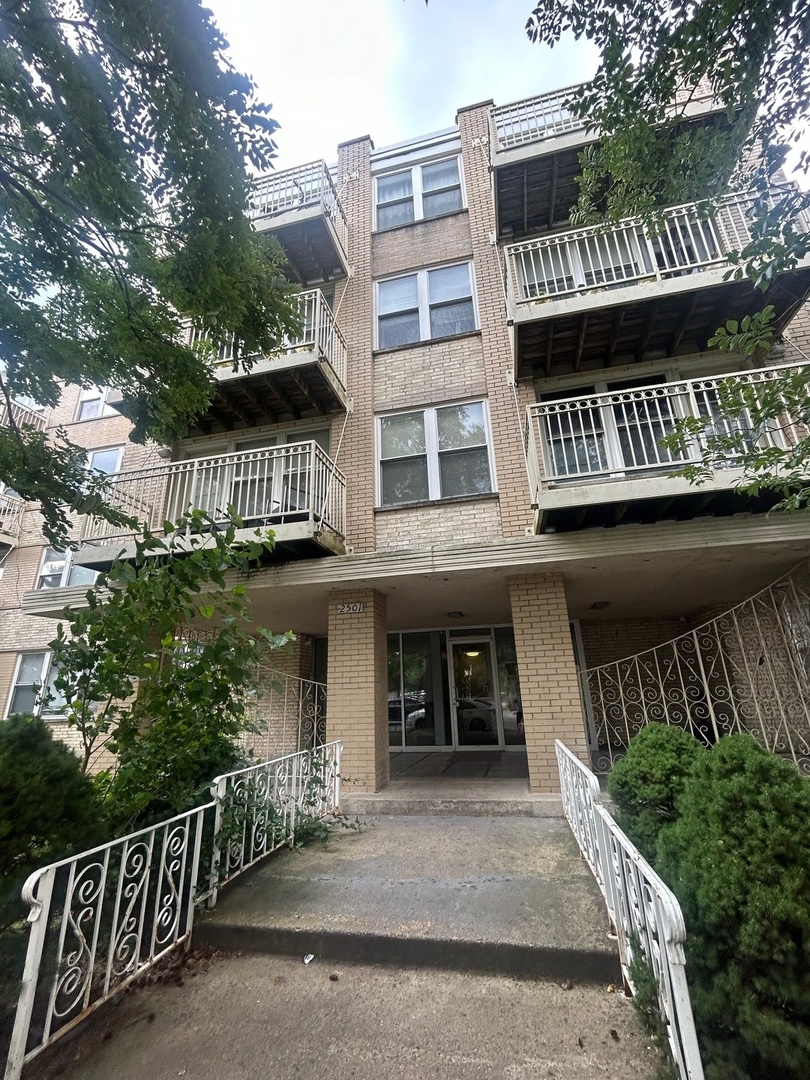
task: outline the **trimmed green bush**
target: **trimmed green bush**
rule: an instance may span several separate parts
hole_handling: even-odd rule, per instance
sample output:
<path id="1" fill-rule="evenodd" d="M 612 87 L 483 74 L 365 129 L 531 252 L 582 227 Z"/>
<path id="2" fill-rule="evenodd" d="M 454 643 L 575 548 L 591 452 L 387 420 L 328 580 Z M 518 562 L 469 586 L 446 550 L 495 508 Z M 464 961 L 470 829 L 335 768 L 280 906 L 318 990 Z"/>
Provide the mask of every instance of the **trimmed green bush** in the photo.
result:
<path id="1" fill-rule="evenodd" d="M 657 723 L 647 725 L 631 740 L 626 756 L 613 766 L 608 779 L 608 791 L 617 808 L 617 821 L 647 859 L 654 863 L 658 835 L 663 826 L 673 821 L 676 815 L 675 805 L 696 763 L 706 755 L 706 750 L 694 737 L 679 728 Z"/>
<path id="2" fill-rule="evenodd" d="M 681 901 L 687 928 L 687 974 L 708 1080 L 806 1080 L 810 1075 L 810 785 L 793 766 L 770 753 L 748 736 L 734 735 L 721 739 L 710 751 L 698 754 L 677 801 L 678 819 L 660 831 L 656 866 Z"/>

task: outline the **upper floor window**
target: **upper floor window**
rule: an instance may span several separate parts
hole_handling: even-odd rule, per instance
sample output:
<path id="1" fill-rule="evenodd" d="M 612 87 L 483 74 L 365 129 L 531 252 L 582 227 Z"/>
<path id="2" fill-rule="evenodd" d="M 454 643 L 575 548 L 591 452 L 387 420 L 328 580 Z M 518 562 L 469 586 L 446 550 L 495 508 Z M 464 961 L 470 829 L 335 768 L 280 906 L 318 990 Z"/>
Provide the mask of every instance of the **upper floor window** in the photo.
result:
<path id="1" fill-rule="evenodd" d="M 33 652 L 21 653 L 18 658 L 14 679 L 6 710 L 6 716 L 18 713 L 35 714 L 53 714 L 59 712 L 65 701 L 54 689 L 53 685 L 57 672 L 51 661 L 51 653 L 46 650 Z"/>
<path id="2" fill-rule="evenodd" d="M 411 168 L 377 177 L 376 183 L 376 195 L 377 229 L 383 230 L 463 209 L 463 199 L 458 157 L 444 160 Z"/>
<path id="3" fill-rule="evenodd" d="M 96 580 L 97 572 L 83 566 L 72 564 L 71 553 L 48 548 L 45 553 L 36 584 L 36 589 L 47 589 L 75 585 L 92 585 Z"/>
<path id="4" fill-rule="evenodd" d="M 476 401 L 379 417 L 380 476 L 379 485 L 381 505 L 449 498 L 456 496 L 489 493 L 492 489 L 488 423 L 484 401 Z"/>
<path id="5" fill-rule="evenodd" d="M 88 466 L 91 470 L 108 475 L 112 475 L 120 471 L 123 449 L 123 447 L 114 447 L 88 451 Z"/>
<path id="6" fill-rule="evenodd" d="M 377 286 L 378 337 L 377 348 L 384 349 L 468 332 L 476 329 L 475 309 L 473 300 L 470 263 L 461 263 L 450 266 L 424 270 L 379 282 Z"/>
<path id="7" fill-rule="evenodd" d="M 77 421 L 81 421 L 99 418 L 117 414 L 117 410 L 107 403 L 108 388 L 92 386 L 82 389 L 76 417 Z"/>

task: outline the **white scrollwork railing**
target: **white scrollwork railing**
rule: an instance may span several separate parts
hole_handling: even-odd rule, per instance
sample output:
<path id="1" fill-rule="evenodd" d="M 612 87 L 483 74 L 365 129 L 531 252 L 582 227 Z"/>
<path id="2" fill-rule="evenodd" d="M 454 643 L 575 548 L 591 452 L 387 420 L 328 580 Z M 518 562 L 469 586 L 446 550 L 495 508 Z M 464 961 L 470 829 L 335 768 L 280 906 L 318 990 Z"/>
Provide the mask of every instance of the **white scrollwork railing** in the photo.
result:
<path id="1" fill-rule="evenodd" d="M 274 755 L 305 750 L 321 745 L 325 741 L 326 699 L 326 684 L 262 666 L 258 672 L 257 683 L 260 689 L 259 695 L 246 703 L 246 714 L 251 726 L 251 733 L 244 736 L 243 745 L 255 755 L 267 759 Z"/>
<path id="2" fill-rule="evenodd" d="M 729 195 L 712 213 L 697 203 L 666 208 L 662 213 L 661 229 L 656 233 L 637 219 L 628 219 L 609 229 L 593 226 L 569 230 L 510 245 L 505 248 L 508 290 L 512 302 L 517 305 L 554 300 L 591 291 L 636 284 L 642 281 L 665 281 L 726 265 L 728 254 L 745 246 L 751 238 L 750 216 L 754 203 L 753 195 Z"/>
<path id="3" fill-rule="evenodd" d="M 583 692 L 589 696 L 593 719 L 592 763 L 596 772 L 607 772 L 616 758 L 622 756 L 632 737 L 648 723 L 657 722 L 681 727 L 709 746 L 728 732 L 747 732 L 772 752 L 791 759 L 804 775 L 810 775 L 810 572 L 806 563 L 761 592 L 669 642 L 618 661 L 582 672 Z"/>
<path id="4" fill-rule="evenodd" d="M 751 446 L 784 448 L 800 440 L 804 433 L 790 422 L 757 427 L 747 409 L 732 418 L 724 415 L 720 402 L 722 384 L 728 381 L 765 390 L 773 381 L 806 367 L 803 363 L 645 386 L 533 404 L 527 407 L 526 443 L 533 498 L 553 485 L 586 479 L 623 479 L 634 474 L 675 470 L 689 462 L 700 461 L 708 439 L 743 433 Z M 704 424 L 704 438 L 694 441 L 683 454 L 663 447 L 660 440 L 673 433 L 679 419 L 695 417 Z M 734 467 L 735 459 L 729 456 L 716 463 L 716 467 Z"/>
<path id="5" fill-rule="evenodd" d="M 291 210 L 320 205 L 325 213 L 332 221 L 343 249 L 347 249 L 348 233 L 347 220 L 331 175 L 328 168 L 322 159 L 301 166 L 265 176 L 256 181 L 251 198 L 248 216 L 255 221 L 272 217 Z"/>
<path id="6" fill-rule="evenodd" d="M 600 887 L 616 934 L 623 974 L 630 989 L 634 992 L 631 971 L 634 960 L 639 959 L 649 967 L 655 979 L 661 1017 L 665 1024 L 671 1055 L 682 1080 L 703 1080 L 703 1072 L 686 978 L 684 946 L 686 930 L 678 899 L 636 849 L 601 803 L 597 777 L 557 739 L 556 746 L 564 811 L 582 851 Z"/>
<path id="7" fill-rule="evenodd" d="M 315 351 L 320 359 L 329 365 L 345 390 L 347 374 L 347 345 L 330 308 L 319 288 L 296 294 L 294 301 L 302 326 L 300 334 L 284 339 L 278 352 L 288 354 L 306 350 Z M 216 359 L 218 366 L 227 367 L 233 365 L 235 353 L 233 340 L 219 348 Z M 189 326 L 187 342 L 191 345 L 206 340 L 207 334 L 204 329 Z"/>
<path id="8" fill-rule="evenodd" d="M 189 509 L 199 509 L 217 520 L 224 520 L 230 505 L 248 526 L 272 526 L 309 521 L 314 531 L 326 527 L 341 536 L 345 535 L 345 477 L 315 441 L 305 442 L 164 464 L 117 474 L 111 478 L 107 503 L 133 516 L 159 534 L 164 520 L 176 521 Z M 82 535 L 83 542 L 100 542 L 131 535 L 101 519 L 85 518 Z"/>
<path id="9" fill-rule="evenodd" d="M 212 859 L 210 907 L 216 903 L 217 889 L 272 851 L 294 841 L 301 819 L 317 819 L 338 812 L 340 800 L 340 765 L 342 746 L 341 742 L 331 742 L 297 754 L 288 755 L 218 777 L 211 786 L 217 803 L 215 832 L 216 840 Z"/>
<path id="10" fill-rule="evenodd" d="M 20 535 L 25 504 L 23 500 L 18 497 L 9 495 L 5 492 L 0 492 L 0 533 L 18 539 Z"/>
<path id="11" fill-rule="evenodd" d="M 38 870 L 26 880 L 21 896 L 29 908 L 29 938 L 22 981 L 4 1080 L 19 1080 L 25 1063 L 169 953 L 189 941 L 196 907 L 205 898 L 214 907 L 218 888 L 252 863 L 293 839 L 302 819 L 318 819 L 339 812 L 341 743 L 331 743 L 306 752 L 290 755 L 216 778 L 212 786 L 213 801 L 147 828 Z M 201 881 L 200 868 L 212 879 Z"/>

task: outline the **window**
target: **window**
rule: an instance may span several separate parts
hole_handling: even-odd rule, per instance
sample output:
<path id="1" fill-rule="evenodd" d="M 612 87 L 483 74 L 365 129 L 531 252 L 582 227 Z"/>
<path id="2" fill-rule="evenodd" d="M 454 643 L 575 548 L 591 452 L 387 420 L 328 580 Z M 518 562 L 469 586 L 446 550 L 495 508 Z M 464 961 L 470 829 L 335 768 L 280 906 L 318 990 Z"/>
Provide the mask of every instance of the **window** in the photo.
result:
<path id="1" fill-rule="evenodd" d="M 99 418 L 117 414 L 117 410 L 107 403 L 108 388 L 92 386 L 82 389 L 76 419 L 81 421 Z"/>
<path id="2" fill-rule="evenodd" d="M 384 349 L 469 332 L 476 329 L 475 313 L 472 293 L 470 264 L 462 263 L 430 270 L 422 270 L 412 274 L 379 282 L 377 287 L 378 317 L 378 349 Z"/>
<path id="3" fill-rule="evenodd" d="M 88 454 L 88 466 L 91 470 L 108 475 L 112 475 L 116 473 L 120 470 L 123 447 L 108 448 L 90 451 Z"/>
<path id="4" fill-rule="evenodd" d="M 379 419 L 380 473 L 380 504 L 387 505 L 491 492 L 492 485 L 488 441 L 488 426 L 484 402 L 480 401 L 385 416 Z"/>
<path id="5" fill-rule="evenodd" d="M 457 211 L 464 208 L 458 157 L 448 159 L 379 176 L 376 181 L 377 228 L 383 230 Z"/>
<path id="6" fill-rule="evenodd" d="M 92 585 L 96 580 L 97 572 L 86 567 L 72 564 L 71 552 L 62 552 L 51 548 L 47 548 L 36 584 L 36 589 L 48 589 L 74 585 Z"/>
<path id="7" fill-rule="evenodd" d="M 20 654 L 7 709 L 7 715 L 18 713 L 40 714 L 39 713 L 53 714 L 58 712 L 64 704 L 64 699 L 53 690 L 53 683 L 57 673 L 51 662 L 51 654 L 47 650 Z"/>

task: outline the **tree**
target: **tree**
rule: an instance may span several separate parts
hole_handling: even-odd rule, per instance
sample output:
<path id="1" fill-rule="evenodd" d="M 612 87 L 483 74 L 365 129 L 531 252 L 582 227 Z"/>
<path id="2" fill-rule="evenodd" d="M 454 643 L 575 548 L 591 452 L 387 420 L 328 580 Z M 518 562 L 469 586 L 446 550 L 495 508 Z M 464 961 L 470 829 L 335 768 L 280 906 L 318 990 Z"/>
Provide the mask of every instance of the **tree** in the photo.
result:
<path id="1" fill-rule="evenodd" d="M 63 383 L 112 386 L 122 393 L 134 440 L 168 443 L 184 434 L 191 419 L 206 408 L 211 392 L 211 354 L 233 339 L 238 361 L 273 350 L 297 325 L 279 246 L 254 232 L 245 214 L 249 183 L 245 168 L 267 169 L 273 156 L 276 122 L 255 95 L 254 82 L 231 66 L 226 41 L 199 0 L 0 0 L 0 342 L 2 413 L 14 396 L 30 397 L 43 406 L 57 405 Z M 104 482 L 88 473 L 84 454 L 61 433 L 53 443 L 31 427 L 15 425 L 8 409 L 7 425 L 0 427 L 0 478 L 26 499 L 42 502 L 47 539 L 57 547 L 65 541 L 69 509 L 103 513 Z M 188 346 L 183 331 L 187 318 L 208 335 L 209 352 Z"/>
<path id="2" fill-rule="evenodd" d="M 639 215 L 655 230 L 661 206 L 700 201 L 705 214 L 729 191 L 750 191 L 754 199 L 749 243 L 728 258 L 734 265 L 728 275 L 739 281 L 746 274 L 764 294 L 778 275 L 795 267 L 810 251 L 810 191 L 787 185 L 782 171 L 790 148 L 801 148 L 792 166 L 810 171 L 810 0 L 709 0 L 700 4 L 671 3 L 667 0 L 542 0 L 533 10 L 525 28 L 531 40 L 553 46 L 565 31 L 593 41 L 602 53 L 595 79 L 568 101 L 568 108 L 603 136 L 581 154 L 580 198 L 571 216 L 575 222 L 615 221 Z M 673 448 L 700 445 L 700 463 L 684 471 L 695 484 L 709 478 L 716 463 L 733 455 L 744 470 L 740 486 L 752 494 L 766 488 L 780 494 L 782 508 L 797 509 L 809 503 L 810 442 L 794 424 L 792 442 L 787 450 L 757 446 L 757 433 L 785 425 L 786 414 L 805 426 L 809 418 L 810 371 L 790 373 L 768 384 L 766 393 L 729 382 L 721 388 L 719 410 L 711 427 L 699 420 L 681 422 L 668 444 Z M 745 319 L 722 326 L 708 344 L 726 350 L 761 356 L 774 345 L 773 310 L 763 301 Z M 708 91 L 724 108 L 712 123 L 684 123 L 684 114 L 698 90 Z"/>
<path id="3" fill-rule="evenodd" d="M 273 545 L 272 533 L 258 531 L 246 543 L 235 537 L 241 521 L 236 517 L 219 524 L 197 510 L 176 524 L 164 523 L 165 540 L 146 533 L 135 541 L 134 557 L 117 559 L 88 592 L 86 608 L 66 610 L 67 625 L 60 624 L 50 645 L 57 674 L 53 684 L 66 722 L 79 733 L 85 771 L 102 745 L 117 754 L 116 768 L 101 778 L 110 818 L 119 829 L 127 832 L 137 821 L 156 820 L 188 808 L 216 774 L 232 768 L 238 755 L 237 739 L 247 728 L 245 701 L 255 692 L 259 663 L 269 651 L 289 641 L 291 634 L 277 635 L 249 623 L 246 577 Z"/>

